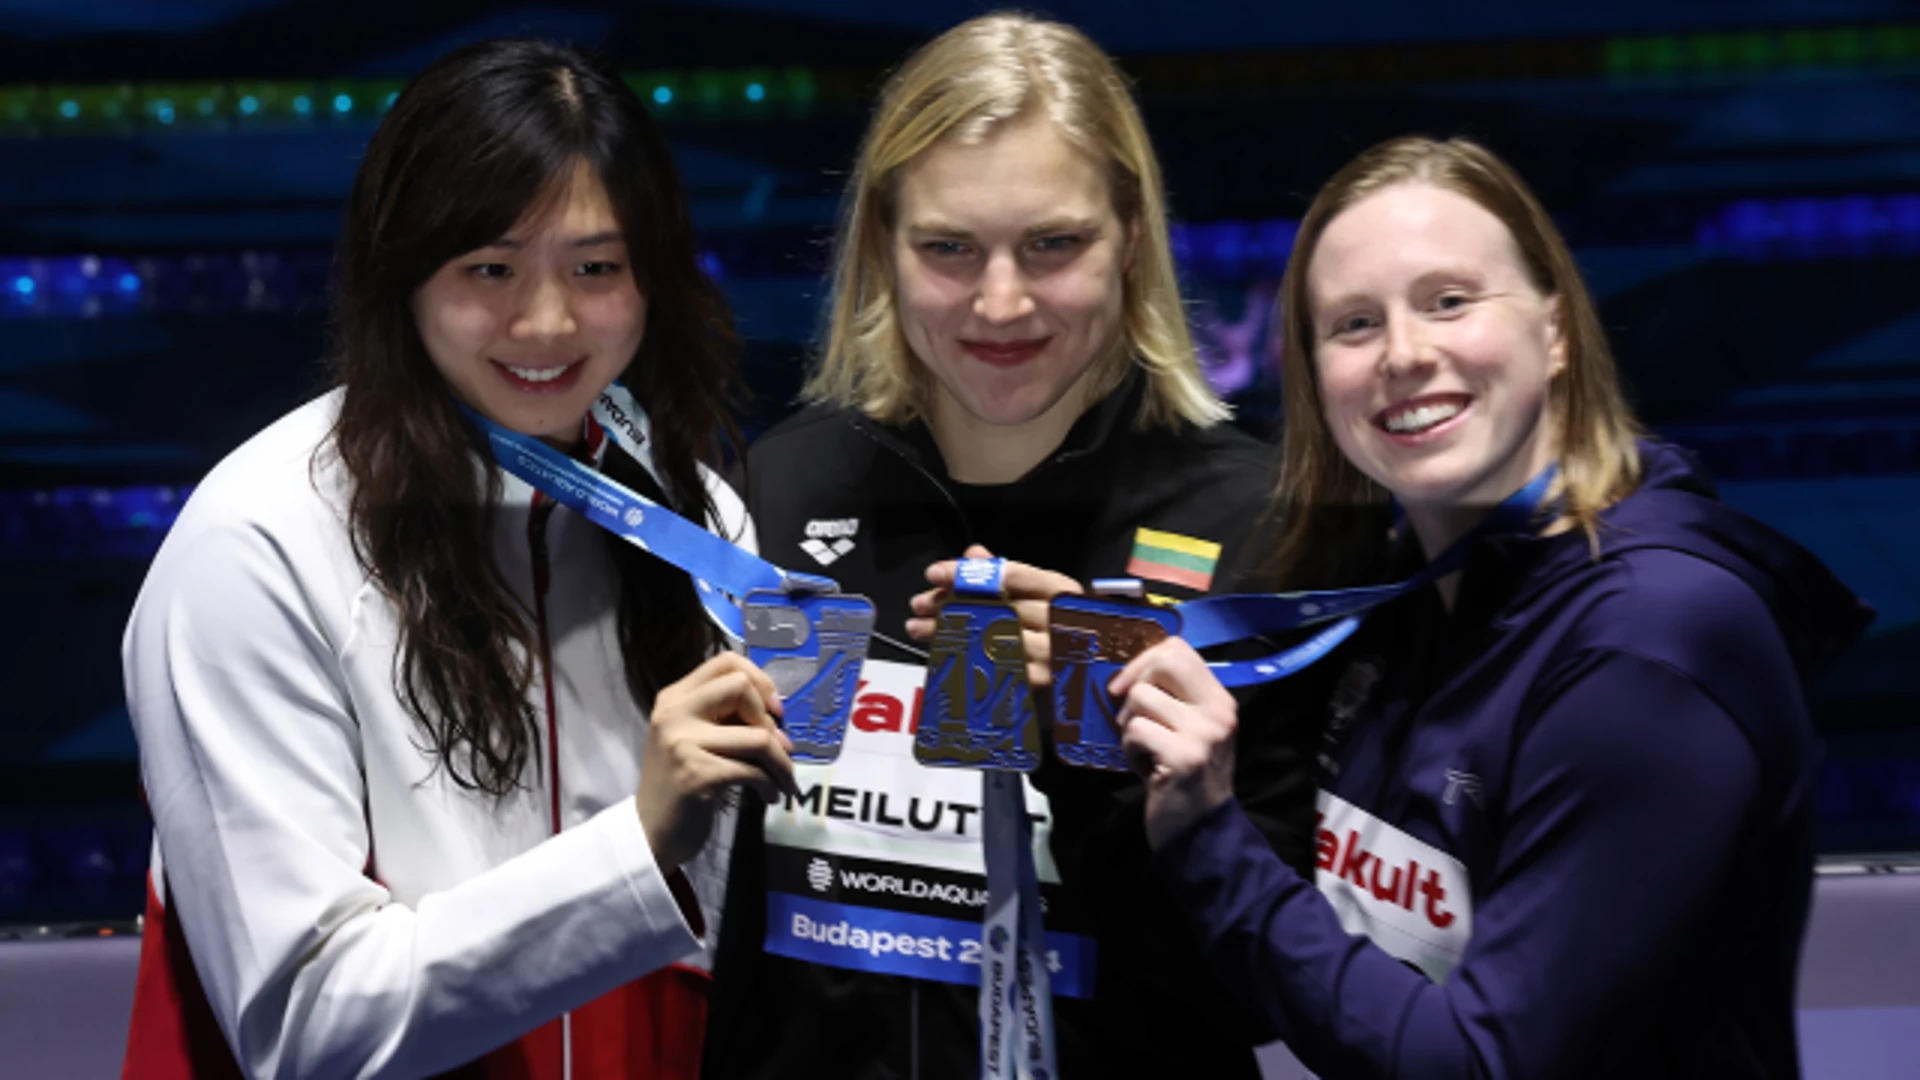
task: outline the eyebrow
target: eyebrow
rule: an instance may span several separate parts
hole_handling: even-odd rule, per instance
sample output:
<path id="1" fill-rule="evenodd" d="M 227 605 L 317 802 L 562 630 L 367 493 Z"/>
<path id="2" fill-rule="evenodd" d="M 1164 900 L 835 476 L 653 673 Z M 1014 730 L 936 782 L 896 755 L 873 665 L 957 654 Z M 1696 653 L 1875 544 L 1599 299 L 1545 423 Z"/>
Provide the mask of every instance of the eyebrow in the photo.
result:
<path id="1" fill-rule="evenodd" d="M 1426 287 L 1443 280 L 1452 280 L 1483 285 L 1488 275 L 1481 269 L 1470 264 L 1458 264 L 1438 267 L 1421 274 L 1413 281 L 1416 286 Z"/>
<path id="2" fill-rule="evenodd" d="M 574 249 L 586 248 L 621 242 L 625 239 L 618 230 L 605 230 L 569 241 L 567 247 Z M 509 237 L 501 237 L 486 247 L 501 248 L 518 251 L 526 247 L 523 241 Z"/>
<path id="3" fill-rule="evenodd" d="M 1428 288 L 1439 282 L 1454 281 L 1480 288 L 1486 287 L 1486 274 L 1468 264 L 1460 264 L 1440 267 L 1422 273 L 1413 279 L 1411 286 L 1415 288 Z M 1347 307 L 1357 303 L 1374 303 L 1371 294 L 1363 292 L 1351 292 L 1323 303 L 1316 300 L 1309 294 L 1309 300 L 1313 307 L 1331 310 Z"/>
<path id="4" fill-rule="evenodd" d="M 1371 298 L 1361 293 L 1349 293 L 1327 301 L 1320 301 L 1309 295 L 1309 309 L 1319 309 L 1323 311 L 1332 311 L 1348 307 L 1358 303 L 1372 303 Z"/>
<path id="5" fill-rule="evenodd" d="M 1065 232 L 1088 231 L 1096 229 L 1098 225 L 1097 219 L 1062 217 L 1044 221 L 1024 229 L 1022 234 L 1029 237 Z M 973 235 L 972 230 L 935 219 L 908 224 L 907 231 L 914 234 L 934 236 L 967 237 Z"/>
<path id="6" fill-rule="evenodd" d="M 1096 219 L 1063 217 L 1044 221 L 1027 229 L 1026 234 L 1030 236 L 1067 232 L 1090 231 L 1097 228 L 1099 223 Z"/>

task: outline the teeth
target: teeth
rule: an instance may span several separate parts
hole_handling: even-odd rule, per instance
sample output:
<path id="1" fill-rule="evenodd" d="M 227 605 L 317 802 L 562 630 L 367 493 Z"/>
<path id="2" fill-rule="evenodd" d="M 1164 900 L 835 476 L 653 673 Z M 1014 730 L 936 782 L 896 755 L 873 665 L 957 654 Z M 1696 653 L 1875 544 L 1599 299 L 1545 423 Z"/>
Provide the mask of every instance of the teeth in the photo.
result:
<path id="1" fill-rule="evenodd" d="M 569 364 L 559 367 L 533 369 L 507 366 L 507 369 L 517 377 L 530 382 L 539 383 L 549 382 L 560 377 L 574 365 Z"/>
<path id="2" fill-rule="evenodd" d="M 1386 418 L 1385 425 L 1389 431 L 1400 433 L 1410 433 L 1424 430 L 1447 420 L 1458 414 L 1462 407 L 1455 403 L 1436 403 L 1394 413 Z"/>

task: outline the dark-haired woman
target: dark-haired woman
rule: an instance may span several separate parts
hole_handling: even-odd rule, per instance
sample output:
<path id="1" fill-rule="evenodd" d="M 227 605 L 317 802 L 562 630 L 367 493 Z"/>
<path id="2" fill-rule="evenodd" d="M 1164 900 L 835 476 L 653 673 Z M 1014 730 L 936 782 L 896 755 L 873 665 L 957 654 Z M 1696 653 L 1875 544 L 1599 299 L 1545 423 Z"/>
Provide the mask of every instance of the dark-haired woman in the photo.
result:
<path id="1" fill-rule="evenodd" d="M 419 1077 L 458 1069 L 479 1077 L 695 1076 L 705 1008 L 705 960 L 724 886 L 724 854 L 706 843 L 735 783 L 773 797 L 792 780 L 772 682 L 720 643 L 686 574 L 619 541 L 499 468 L 463 405 L 498 426 L 545 442 L 745 545 L 752 540 L 741 506 L 702 464 L 726 433 L 733 339 L 721 299 L 699 271 L 677 173 L 643 107 L 613 74 L 565 48 L 512 40 L 469 47 L 437 61 L 402 93 L 370 144 L 349 201 L 340 251 L 336 389 L 274 423 L 219 464 L 194 494 L 153 565 L 127 632 L 124 669 L 158 841 L 126 1076 Z M 631 453 L 640 441 L 600 400 L 619 377 L 651 419 L 651 471 Z"/>

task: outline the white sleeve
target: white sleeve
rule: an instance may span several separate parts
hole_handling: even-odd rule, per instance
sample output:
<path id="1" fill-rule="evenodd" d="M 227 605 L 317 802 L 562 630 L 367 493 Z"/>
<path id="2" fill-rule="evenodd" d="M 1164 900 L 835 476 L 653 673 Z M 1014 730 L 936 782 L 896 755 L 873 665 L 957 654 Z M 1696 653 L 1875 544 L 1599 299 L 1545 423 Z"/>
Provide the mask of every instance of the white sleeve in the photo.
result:
<path id="1" fill-rule="evenodd" d="M 149 573 L 124 643 L 125 678 L 173 916 L 182 926 L 210 1004 L 245 1073 L 258 1077 L 389 1077 L 429 1075 L 471 1060 L 567 1010 L 700 949 L 656 864 L 630 798 L 490 870 L 407 908 L 367 875 L 369 843 L 356 717 L 332 646 L 281 544 L 255 527 L 177 528 Z"/>

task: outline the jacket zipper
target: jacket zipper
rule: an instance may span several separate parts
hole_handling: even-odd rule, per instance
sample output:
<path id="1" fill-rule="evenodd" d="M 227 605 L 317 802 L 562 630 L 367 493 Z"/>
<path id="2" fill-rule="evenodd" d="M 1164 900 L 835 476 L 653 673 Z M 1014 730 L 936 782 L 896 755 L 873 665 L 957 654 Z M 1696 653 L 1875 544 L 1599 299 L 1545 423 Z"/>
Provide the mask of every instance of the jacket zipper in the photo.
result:
<path id="1" fill-rule="evenodd" d="M 974 536 L 973 524 L 949 488 L 922 465 L 914 456 L 904 452 L 888 439 L 856 422 L 856 427 L 879 445 L 908 465 L 943 497 L 961 524 L 963 534 L 970 538 Z M 919 1080 L 919 1016 L 920 1008 L 919 981 L 910 979 L 908 986 L 908 1001 L 909 1021 L 908 1025 L 909 1049 L 908 1080 Z M 891 642 L 897 646 L 926 657 L 926 650 L 899 642 Z"/>
<path id="2" fill-rule="evenodd" d="M 552 834 L 557 835 L 562 829 L 556 698 L 552 670 L 552 654 L 546 605 L 550 582 L 550 571 L 546 530 L 555 504 L 537 492 L 529 516 L 529 549 L 531 557 L 540 670 L 543 685 L 547 733 L 548 778 L 550 790 L 550 822 Z M 564 1080 L 572 1080 L 571 1014 L 570 1010 L 561 1015 L 561 1075 Z"/>
<path id="3" fill-rule="evenodd" d="M 891 439 L 869 429 L 863 424 L 856 422 L 856 427 L 876 443 L 908 465 L 940 493 L 961 522 L 964 533 L 971 537 L 973 533 L 971 522 L 951 491 L 910 454 L 893 444 Z"/>

